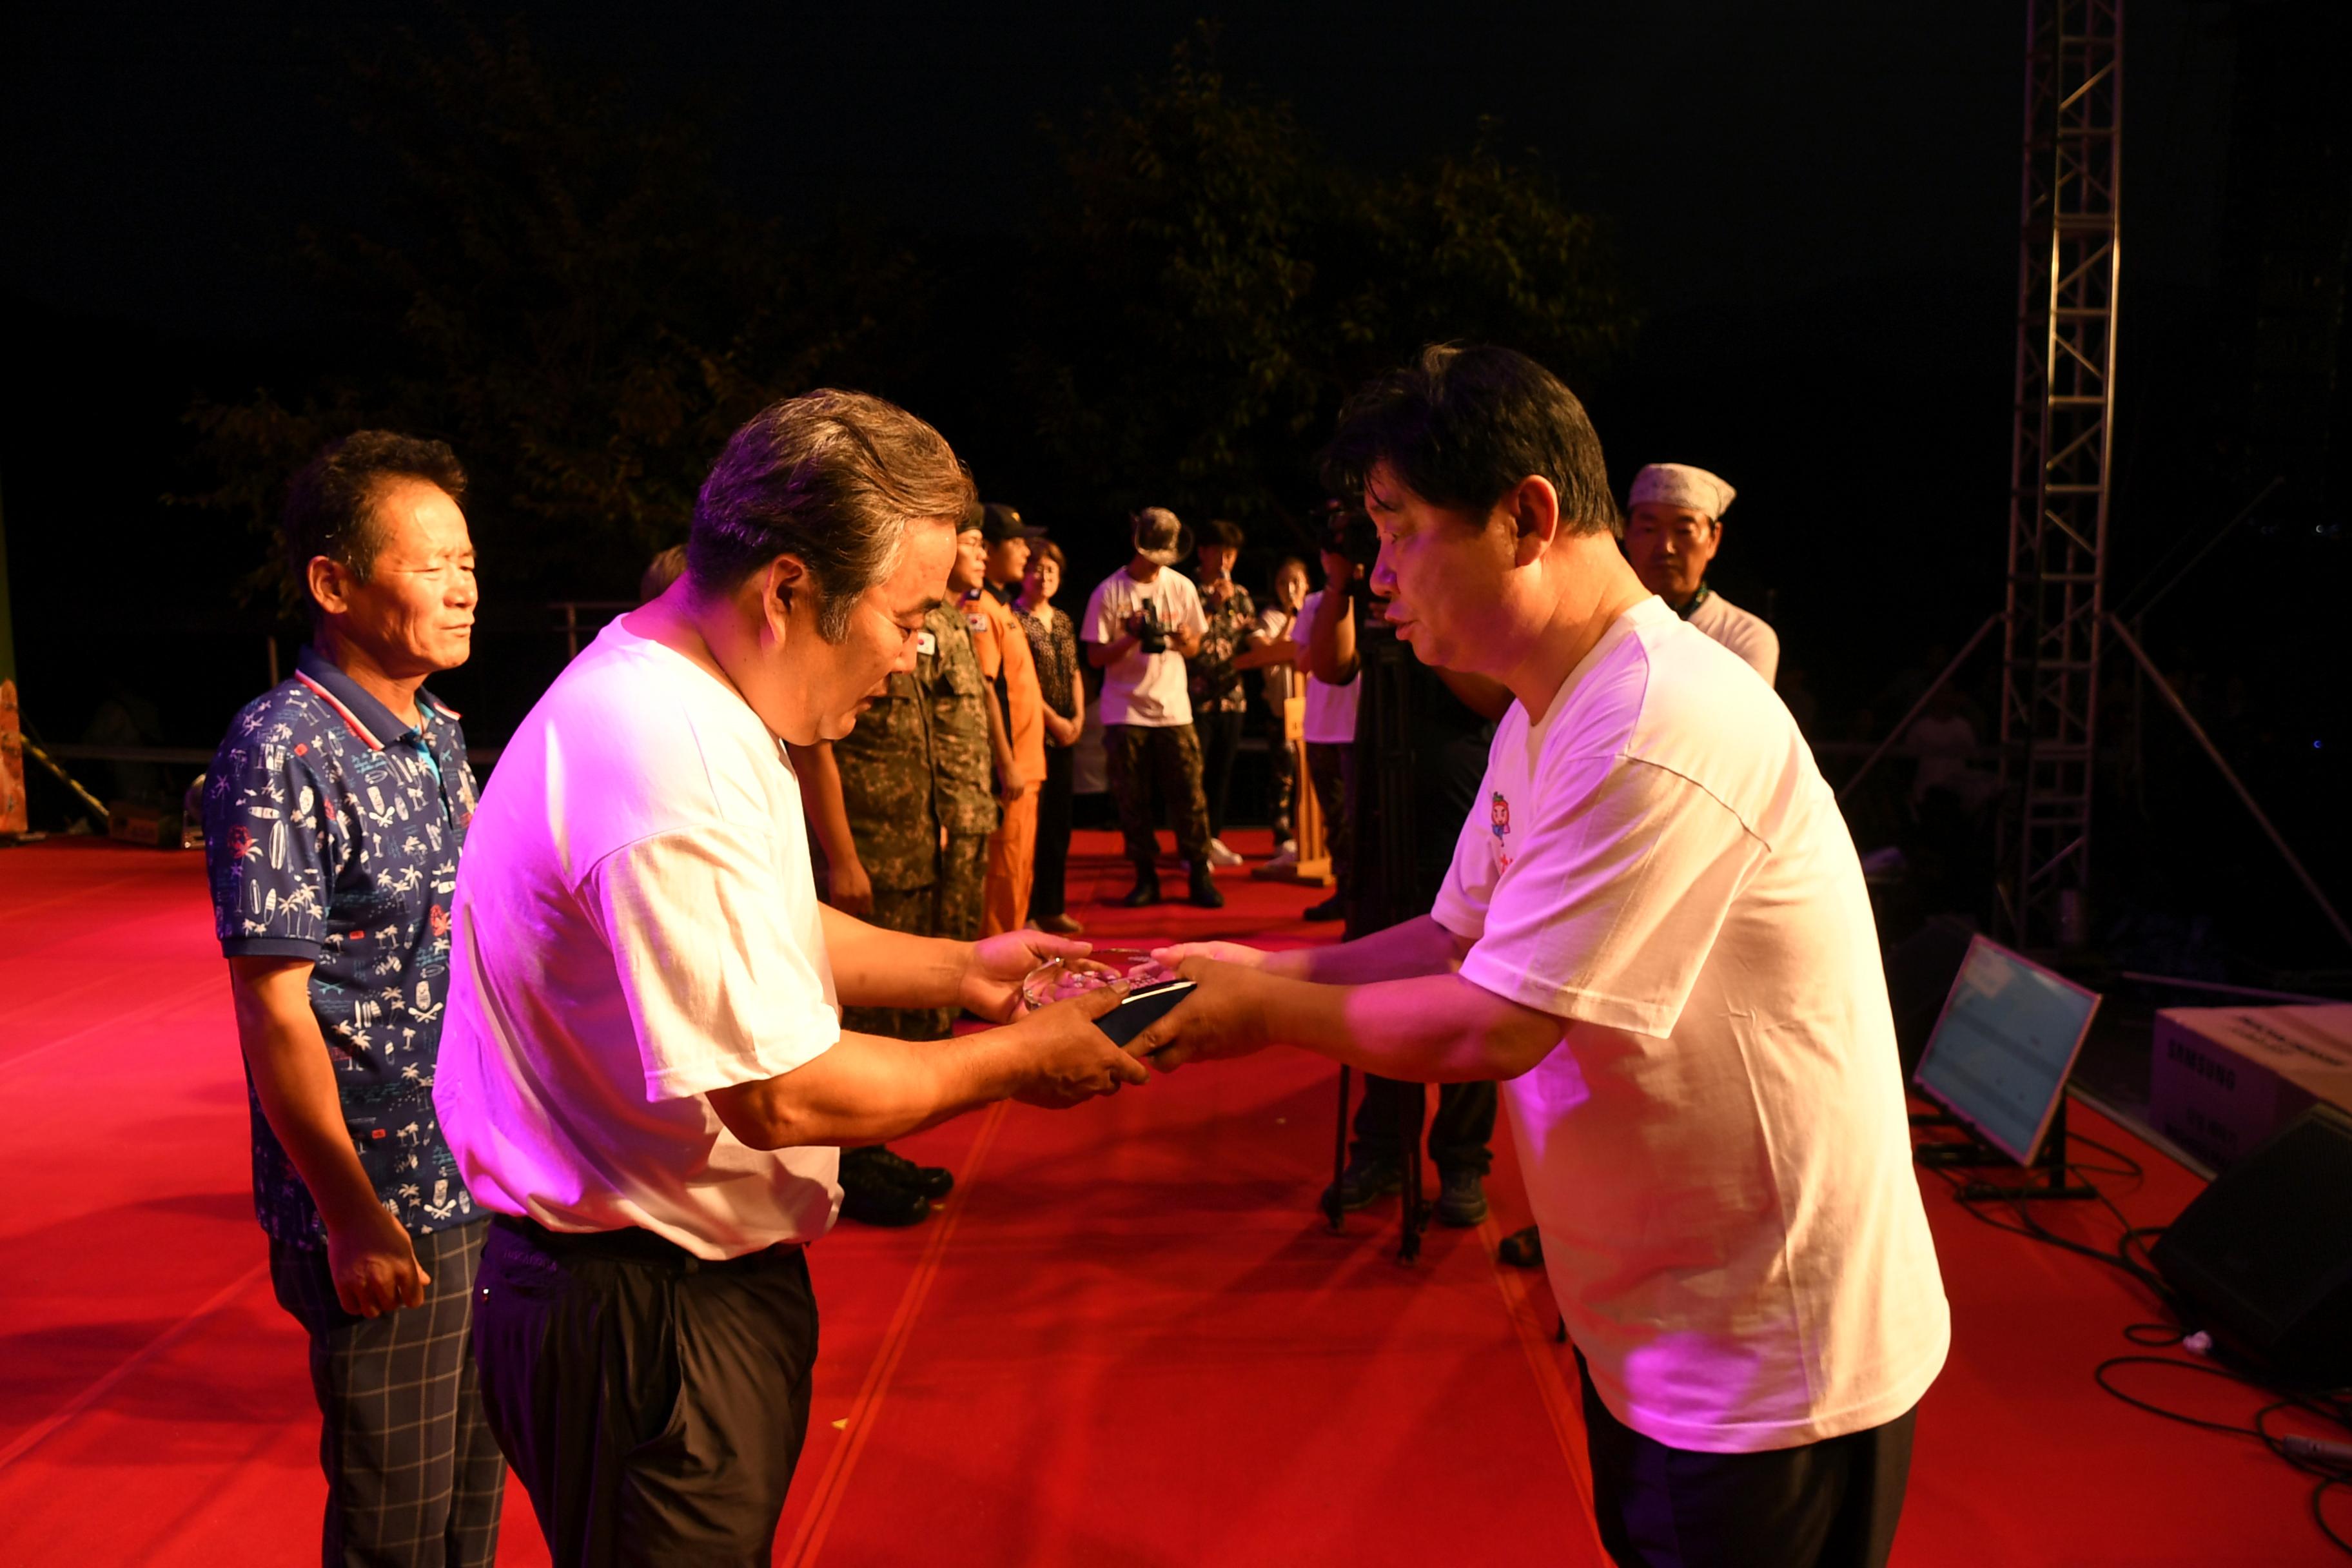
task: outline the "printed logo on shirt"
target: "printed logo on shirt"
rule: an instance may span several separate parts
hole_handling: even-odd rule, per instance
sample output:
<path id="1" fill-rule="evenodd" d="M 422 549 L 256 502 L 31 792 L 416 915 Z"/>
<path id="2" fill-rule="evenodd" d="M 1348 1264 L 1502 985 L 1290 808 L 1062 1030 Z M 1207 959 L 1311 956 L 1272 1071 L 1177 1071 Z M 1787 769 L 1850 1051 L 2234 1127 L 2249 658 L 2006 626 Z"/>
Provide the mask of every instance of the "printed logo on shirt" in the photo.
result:
<path id="1" fill-rule="evenodd" d="M 1491 794 L 1490 809 L 1490 826 L 1497 844 L 1498 869 L 1507 869 L 1512 862 L 1512 857 L 1508 851 L 1507 837 L 1510 829 L 1510 805 L 1507 796 L 1499 790 Z"/>
<path id="2" fill-rule="evenodd" d="M 970 631 L 976 635 L 984 634 L 989 630 L 990 623 L 983 614 L 973 612 L 967 615 L 965 618 Z"/>
<path id="3" fill-rule="evenodd" d="M 937 639 L 934 633 L 927 628 L 917 632 L 916 646 L 919 656 L 929 657 L 936 656 L 938 649 Z"/>

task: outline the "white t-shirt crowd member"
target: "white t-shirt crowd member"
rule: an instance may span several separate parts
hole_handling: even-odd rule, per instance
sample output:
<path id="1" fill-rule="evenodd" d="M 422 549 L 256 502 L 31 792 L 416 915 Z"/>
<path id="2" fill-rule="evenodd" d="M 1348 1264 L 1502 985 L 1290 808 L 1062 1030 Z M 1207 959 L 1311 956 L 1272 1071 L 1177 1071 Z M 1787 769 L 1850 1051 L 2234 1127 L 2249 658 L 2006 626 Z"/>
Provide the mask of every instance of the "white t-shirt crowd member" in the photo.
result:
<path id="1" fill-rule="evenodd" d="M 1192 723 L 1185 659 L 1172 649 L 1149 656 L 1138 648 L 1105 669 L 1098 706 L 1105 725 L 1129 724 L 1143 728 L 1175 727 Z M 1208 623 L 1194 583 L 1171 569 L 1162 568 L 1150 584 L 1139 583 L 1124 567 L 1096 587 L 1076 626 L 1080 639 L 1108 646 L 1126 635 L 1126 618 L 1150 604 L 1160 625 L 1171 631 L 1205 634 Z"/>
<path id="2" fill-rule="evenodd" d="M 1653 596 L 1623 614 L 1567 679 L 1538 724 L 1516 704 L 1499 725 L 1484 783 L 1433 915 L 1472 943 L 1460 974 L 1481 987 L 1567 1021 L 1561 1047 L 1505 1089 L 1554 1292 L 1606 1407 L 1633 1430 L 1677 1448 L 1734 1453 L 1792 1447 L 1882 1425 L 1909 1411 L 1940 1370 L 1948 1346 L 1948 1311 L 1912 1163 L 1907 1119 L 1873 916 L 1850 834 L 1794 723 L 1753 672 Z"/>
<path id="3" fill-rule="evenodd" d="M 1732 604 L 1709 588 L 1702 594 L 1698 604 L 1684 617 L 1692 626 L 1738 656 L 1761 676 L 1768 686 L 1775 683 L 1780 648 L 1777 635 L 1769 622 Z"/>
<path id="4" fill-rule="evenodd" d="M 839 1039 L 839 1015 L 814 890 L 798 786 L 777 740 L 738 696 L 679 653 L 613 623 L 566 668 L 515 732 L 484 795 L 453 906 L 453 976 L 436 1097 L 446 1133 L 478 1203 L 562 1232 L 645 1228 L 712 1260 L 823 1237 L 839 1207 L 835 1149 L 752 1150 L 730 1134 L 704 1098 L 710 1089 L 778 1076 L 821 1056 Z"/>
<path id="5" fill-rule="evenodd" d="M 1360 676 L 1337 686 L 1306 675 L 1303 738 L 1311 744 L 1351 744 L 1355 741 Z M 1297 620 L 1297 637 L 1303 642 L 1313 626 L 1323 592 L 1319 589 L 1306 595 Z"/>

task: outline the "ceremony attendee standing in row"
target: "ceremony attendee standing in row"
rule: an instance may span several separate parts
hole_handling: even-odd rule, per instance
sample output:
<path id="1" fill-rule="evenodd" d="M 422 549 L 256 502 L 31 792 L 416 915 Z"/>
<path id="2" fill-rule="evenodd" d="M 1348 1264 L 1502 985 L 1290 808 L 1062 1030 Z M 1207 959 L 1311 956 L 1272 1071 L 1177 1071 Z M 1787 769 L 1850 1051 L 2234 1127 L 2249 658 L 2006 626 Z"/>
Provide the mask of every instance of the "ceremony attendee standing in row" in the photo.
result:
<path id="1" fill-rule="evenodd" d="M 1066 867 L 1072 828 L 1075 747 L 1084 726 L 1086 693 L 1079 668 L 1075 627 L 1069 616 L 1053 604 L 1066 567 L 1063 552 L 1050 541 L 1040 540 L 1029 556 L 1016 610 L 1030 644 L 1045 707 L 1045 778 L 1039 791 L 1034 872 L 1030 897 L 1030 921 L 1039 931 L 1073 937 L 1084 928 L 1066 913 Z"/>
<path id="2" fill-rule="evenodd" d="M 1238 665 L 1261 670 L 1262 695 L 1271 715 L 1273 742 L 1269 747 L 1268 808 L 1276 847 L 1275 865 L 1295 861 L 1296 790 L 1300 787 L 1293 749 L 1286 741 L 1287 704 L 1304 679 L 1300 665 L 1300 612 L 1308 592 L 1309 577 L 1305 563 L 1292 556 L 1278 563 L 1272 580 L 1270 600 L 1259 609 L 1257 647 L 1236 658 Z"/>
<path id="3" fill-rule="evenodd" d="M 1251 594 L 1234 581 L 1231 573 L 1245 540 L 1241 529 L 1231 521 L 1214 520 L 1204 526 L 1196 551 L 1196 584 L 1207 619 L 1197 651 L 1187 660 L 1189 690 L 1202 754 L 1203 785 L 1210 832 L 1208 857 L 1214 867 L 1239 866 L 1244 858 L 1222 841 L 1232 777 L 1248 706 L 1246 682 L 1234 658 L 1264 641 Z"/>
<path id="4" fill-rule="evenodd" d="M 495 1212 L 477 1300 L 474 1345 L 491 1426 L 526 1488 L 556 1563 L 766 1564 L 808 1422 L 818 1323 L 804 1248 L 827 1232 L 838 1202 L 837 1149 L 884 1141 L 1008 1097 L 1065 1106 L 1139 1079 L 1142 1070 L 1094 1026 L 1118 987 L 975 1036 L 911 1045 L 842 1028 L 841 1006 L 962 1007 L 998 1020 L 1015 1013 L 1022 976 L 1076 944 L 1030 931 L 970 943 L 889 932 L 817 900 L 797 781 L 782 748 L 843 739 L 892 675 L 914 669 L 972 497 L 970 479 L 939 434 L 904 411 L 861 395 L 819 391 L 763 410 L 730 438 L 696 501 L 687 574 L 661 597 L 614 622 L 564 669 L 515 731 L 478 810 L 454 912 L 453 984 L 436 1100 L 475 1201 Z"/>
<path id="5" fill-rule="evenodd" d="M 1011 770 L 999 759 L 1000 821 L 988 844 L 981 936 L 1018 929 L 1026 922 L 1034 869 L 1039 794 L 1046 766 L 1045 707 L 1030 641 L 991 575 L 1003 561 L 1018 560 L 1024 569 L 1032 543 L 1010 507 L 984 507 L 975 526 L 960 535 L 960 553 L 981 552 L 980 581 L 963 591 L 963 606 L 971 637 L 999 720 Z M 950 580 L 960 585 L 971 573 L 966 561 Z M 1015 571 L 1008 587 L 1017 591 L 1021 574 Z"/>
<path id="6" fill-rule="evenodd" d="M 1110 787 L 1136 883 L 1121 903 L 1132 909 L 1160 901 L 1152 784 L 1173 817 L 1179 853 L 1190 868 L 1189 902 L 1208 909 L 1225 903 L 1213 879 L 1201 748 L 1193 724 L 1185 660 L 1198 650 L 1208 626 L 1199 593 L 1192 582 L 1170 568 L 1191 551 L 1189 532 L 1166 508 L 1147 508 L 1133 519 L 1131 560 L 1094 589 L 1078 626 L 1089 663 L 1105 673 L 1099 701 Z"/>
<path id="7" fill-rule="evenodd" d="M 1732 487 L 1710 472 L 1685 464 L 1650 464 L 1639 471 L 1630 490 L 1623 549 L 1640 581 L 1691 625 L 1738 655 L 1772 685 L 1780 655 L 1777 635 L 1764 619 L 1729 603 L 1706 582 L 1706 572 L 1722 546 L 1722 519 L 1736 495 Z"/>
<path id="8" fill-rule="evenodd" d="M 507 1468 L 485 1421 L 467 1337 L 486 1225 L 443 1133 L 433 1100 L 451 970 L 449 910 L 476 795 L 458 718 L 422 683 L 467 661 L 478 598 L 461 468 L 443 443 L 363 430 L 327 448 L 292 479 L 283 519 L 286 563 L 310 609 L 313 635 L 288 679 L 239 711 L 215 757 L 203 795 L 207 868 L 248 1084 L 254 1198 L 278 1302 L 307 1331 L 327 1489 L 321 1555 L 328 1564 L 488 1565 L 495 1554 Z"/>

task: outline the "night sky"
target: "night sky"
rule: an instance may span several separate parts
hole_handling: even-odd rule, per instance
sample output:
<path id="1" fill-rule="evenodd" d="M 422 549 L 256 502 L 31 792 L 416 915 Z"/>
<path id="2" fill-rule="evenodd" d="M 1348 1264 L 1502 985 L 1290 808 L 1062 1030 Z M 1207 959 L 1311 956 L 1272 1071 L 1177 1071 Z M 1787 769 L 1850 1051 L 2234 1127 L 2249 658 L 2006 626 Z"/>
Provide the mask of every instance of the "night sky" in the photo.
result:
<path id="1" fill-rule="evenodd" d="M 1587 0 L 1545 6 L 1299 5 L 1240 9 L 1220 20 L 1226 74 L 1285 100 L 1339 156 L 1378 169 L 1464 144 L 1480 113 L 1501 116 L 1514 142 L 1540 148 L 1577 204 L 1619 218 L 1647 303 L 1660 313 L 1728 302 L 1759 310 L 1826 281 L 1936 269 L 2012 276 L 2023 6 L 1969 0 L 1764 5 L 1735 0 Z M 213 7 L 11 6 L 5 53 L 6 195 L 14 238 L 0 255 L 0 280 L 16 296 L 179 331 L 266 330 L 302 320 L 303 299 L 286 256 L 295 226 L 363 204 L 366 161 L 332 100 L 343 54 L 365 27 L 404 9 L 330 3 Z M 750 203 L 777 213 L 855 200 L 904 221 L 980 235 L 1015 227 L 1050 151 L 1040 119 L 1071 126 L 1103 93 L 1160 68 L 1202 7 L 1137 3 L 1081 19 L 978 16 L 983 7 L 543 5 L 519 7 L 541 46 L 620 77 L 657 104 L 701 100 L 720 114 L 730 180 Z M 2129 104 L 2134 267 L 2168 281 L 2200 281 L 2211 268 L 2230 62 L 2210 6 L 2134 0 Z"/>
<path id="2" fill-rule="evenodd" d="M 1729 596 L 1775 616 L 1794 677 L 1819 693 L 1830 736 L 1872 735 L 1892 721 L 1888 694 L 1999 608 L 2008 492 L 2024 5 L 1999 0 L 1832 0 L 1770 5 L 1726 0 L 1618 0 L 1508 6 L 1253 5 L 1222 18 L 1217 58 L 1229 82 L 1285 102 L 1334 159 L 1377 174 L 1467 147 L 1480 115 L 1499 116 L 1509 145 L 1535 149 L 1572 205 L 1612 220 L 1646 323 L 1630 363 L 1585 394 L 1621 487 L 1643 461 L 1699 462 L 1740 488 L 1717 580 Z M 201 746 L 260 680 L 265 619 L 234 600 L 259 543 L 220 518 L 160 503 L 192 479 L 183 416 L 195 396 L 242 397 L 334 330 L 296 259 L 299 230 L 367 221 L 384 166 L 334 100 L 354 48 L 421 8 L 312 2 L 205 8 L 16 5 L 0 23 L 0 116 L 6 122 L 0 321 L 11 347 L 0 443 L 20 664 L 28 716 L 69 738 L 108 694 L 135 693 L 164 742 Z M 1056 171 L 1048 121 L 1067 132 L 1109 93 L 1162 71 L 1201 8 L 1136 2 L 1081 17 L 896 5 L 537 4 L 463 13 L 520 16 L 551 62 L 617 79 L 653 110 L 689 105 L 715 124 L 723 179 L 749 209 L 811 227 L 840 210 L 978 245 L 1022 241 Z M 2245 502 L 2245 470 L 2211 459 L 2220 346 L 2247 321 L 2244 278 L 2262 254 L 2231 229 L 2245 18 L 2312 13 L 2295 1 L 2130 0 L 2127 37 L 2125 268 L 2114 578 L 2124 588 Z M 2252 689 L 2242 740 L 2284 817 L 2330 796 L 2312 761 L 2343 706 L 2261 705 L 2262 669 L 2310 659 L 2341 657 L 2316 627 L 2341 562 L 2341 517 L 2262 517 L 2206 568 L 2212 605 L 2177 601 L 2149 637 L 2168 663 L 2210 670 L 2210 690 Z M 1028 460 L 948 429 L 985 479 Z M 2330 590 L 2295 530 L 2334 539 Z M 1997 668 L 1987 659 L 1973 682 L 1988 707 Z"/>

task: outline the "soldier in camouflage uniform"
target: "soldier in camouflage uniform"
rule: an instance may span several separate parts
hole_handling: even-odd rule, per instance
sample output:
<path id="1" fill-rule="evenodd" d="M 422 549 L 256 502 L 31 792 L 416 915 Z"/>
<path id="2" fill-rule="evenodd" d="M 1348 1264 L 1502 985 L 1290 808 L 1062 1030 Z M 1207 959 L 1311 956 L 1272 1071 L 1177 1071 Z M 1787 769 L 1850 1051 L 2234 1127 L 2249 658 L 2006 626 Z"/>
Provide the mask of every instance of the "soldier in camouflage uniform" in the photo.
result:
<path id="1" fill-rule="evenodd" d="M 945 605 L 931 610 L 919 637 L 917 668 L 893 675 L 845 738 L 795 754 L 814 836 L 828 862 L 829 901 L 878 926 L 916 935 L 974 939 L 979 933 L 986 844 L 996 825 L 983 683 L 961 610 Z M 873 1225 L 918 1223 L 953 1187 L 950 1172 L 916 1164 L 881 1145 L 842 1151 L 844 1216 Z M 955 1010 L 851 1007 L 843 1012 L 844 1030 L 915 1040 L 944 1039 L 951 1030 Z"/>
<path id="2" fill-rule="evenodd" d="M 855 855 L 871 886 L 871 904 L 862 916 L 878 926 L 918 935 L 970 939 L 977 935 L 986 841 L 997 821 L 984 710 L 985 689 L 961 616 L 953 606 L 941 605 L 926 617 L 915 672 L 891 675 L 886 690 L 832 748 Z M 951 1010 L 846 1009 L 845 1028 L 908 1039 L 944 1038 L 953 1020 Z"/>

